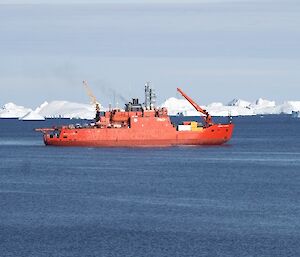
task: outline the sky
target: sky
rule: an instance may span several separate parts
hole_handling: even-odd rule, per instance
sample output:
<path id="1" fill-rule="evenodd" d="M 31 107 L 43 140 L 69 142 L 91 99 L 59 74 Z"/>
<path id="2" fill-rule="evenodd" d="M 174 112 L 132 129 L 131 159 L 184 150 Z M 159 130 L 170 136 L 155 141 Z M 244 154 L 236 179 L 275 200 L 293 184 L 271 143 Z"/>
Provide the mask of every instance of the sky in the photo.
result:
<path id="1" fill-rule="evenodd" d="M 253 101 L 260 97 L 281 102 L 288 100 L 300 100 L 300 1 L 296 0 L 191 0 L 187 1 L 173 0 L 155 1 L 147 0 L 114 0 L 110 1 L 100 0 L 0 0 L 0 105 L 11 102 L 33 108 L 45 101 L 60 100 L 89 103 L 89 99 L 82 85 L 82 80 L 87 80 L 99 102 L 106 106 L 115 100 L 121 105 L 132 97 L 143 98 L 144 82 L 150 81 L 156 90 L 159 104 L 171 96 L 180 97 L 175 88 L 180 87 L 200 104 L 215 102 L 227 103 L 234 98 L 238 98 Z"/>

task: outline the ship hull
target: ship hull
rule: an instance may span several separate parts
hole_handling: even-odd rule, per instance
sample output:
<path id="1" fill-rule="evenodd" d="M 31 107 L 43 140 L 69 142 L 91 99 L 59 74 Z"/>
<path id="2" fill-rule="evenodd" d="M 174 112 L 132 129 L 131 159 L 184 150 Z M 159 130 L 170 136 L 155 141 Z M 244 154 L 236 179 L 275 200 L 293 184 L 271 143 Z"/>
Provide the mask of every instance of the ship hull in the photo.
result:
<path id="1" fill-rule="evenodd" d="M 178 131 L 172 126 L 168 126 L 169 123 L 166 123 L 161 126 L 154 126 L 150 129 L 145 130 L 138 127 L 134 128 L 88 128 L 72 129 L 66 128 L 61 130 L 59 137 L 51 137 L 49 133 L 44 134 L 44 141 L 46 145 L 59 146 L 74 146 L 97 147 L 163 147 L 185 145 L 220 145 L 225 143 L 231 139 L 234 126 L 233 124 L 216 124 L 206 128 L 204 128 L 200 131 Z"/>

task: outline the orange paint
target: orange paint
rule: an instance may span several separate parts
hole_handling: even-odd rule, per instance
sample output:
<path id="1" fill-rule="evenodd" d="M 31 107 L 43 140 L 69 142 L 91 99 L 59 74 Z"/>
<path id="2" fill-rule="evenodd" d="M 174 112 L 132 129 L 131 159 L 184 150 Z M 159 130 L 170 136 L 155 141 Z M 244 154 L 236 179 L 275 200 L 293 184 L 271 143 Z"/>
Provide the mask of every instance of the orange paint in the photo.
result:
<path id="1" fill-rule="evenodd" d="M 73 128 L 75 127 L 66 126 L 50 129 L 48 128 L 36 130 L 44 132 L 44 141 L 46 145 L 63 146 L 81 146 L 104 147 L 141 147 L 148 146 L 155 147 L 185 145 L 221 145 L 231 139 L 234 126 L 233 124 L 215 124 L 211 122 L 202 127 L 197 127 L 196 122 L 184 122 L 184 125 L 188 126 L 192 124 L 190 131 L 178 131 L 179 127 L 172 124 L 165 108 L 150 110 L 140 107 L 142 109 L 137 111 L 128 110 L 122 111 L 118 110 L 108 111 L 100 117 L 100 120 L 94 125 L 87 127 Z"/>

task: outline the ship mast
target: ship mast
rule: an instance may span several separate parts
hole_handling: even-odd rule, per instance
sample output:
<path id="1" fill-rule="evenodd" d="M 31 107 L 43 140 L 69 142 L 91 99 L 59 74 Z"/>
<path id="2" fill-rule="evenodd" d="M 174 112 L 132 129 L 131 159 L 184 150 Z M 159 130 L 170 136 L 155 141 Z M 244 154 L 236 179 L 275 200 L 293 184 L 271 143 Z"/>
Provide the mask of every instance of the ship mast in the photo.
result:
<path id="1" fill-rule="evenodd" d="M 151 82 L 149 81 L 145 83 L 145 109 L 148 110 L 154 110 L 156 107 L 156 95 L 155 91 L 150 85 Z"/>
<path id="2" fill-rule="evenodd" d="M 177 91 L 192 105 L 196 110 L 204 115 L 204 119 L 206 126 L 210 126 L 214 124 L 212 121 L 212 117 L 211 116 L 207 111 L 203 109 L 187 95 L 179 88 L 177 88 Z"/>

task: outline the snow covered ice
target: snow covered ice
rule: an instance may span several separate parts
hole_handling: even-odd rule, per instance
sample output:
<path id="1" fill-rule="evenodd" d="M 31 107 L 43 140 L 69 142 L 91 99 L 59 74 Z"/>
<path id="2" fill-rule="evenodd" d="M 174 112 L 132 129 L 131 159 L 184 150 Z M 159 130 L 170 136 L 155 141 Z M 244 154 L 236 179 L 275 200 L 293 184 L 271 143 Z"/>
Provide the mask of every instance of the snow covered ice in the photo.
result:
<path id="1" fill-rule="evenodd" d="M 42 116 L 34 111 L 32 111 L 28 113 L 24 116 L 19 118 L 19 120 L 26 120 L 30 121 L 37 120 L 45 120 L 45 117 Z"/>
<path id="2" fill-rule="evenodd" d="M 85 104 L 69 102 L 65 101 L 54 101 L 49 103 L 45 102 L 40 106 L 36 109 L 36 112 L 44 117 L 49 118 L 74 118 L 89 119 L 93 119 L 95 116 L 95 107 L 89 104 Z"/>
<path id="3" fill-rule="evenodd" d="M 22 106 L 19 106 L 13 103 L 6 103 L 0 110 L 0 118 L 19 118 L 24 116 L 33 110 L 29 109 L 31 108 L 26 108 Z"/>
<path id="4" fill-rule="evenodd" d="M 11 103 L 5 104 L 0 110 L 0 118 L 18 118 L 22 120 L 42 120 L 46 118 L 69 118 L 92 119 L 95 117 L 95 107 L 89 104 L 77 103 L 65 101 L 53 101 L 49 103 L 45 102 L 43 103 L 34 110 Z M 279 114 L 291 114 L 294 112 L 300 111 L 300 101 L 286 101 L 277 105 L 275 101 L 271 101 L 260 98 L 252 103 L 248 101 L 240 99 L 234 99 L 225 105 L 219 102 L 212 103 L 201 107 L 209 112 L 213 116 L 247 116 L 256 115 Z M 187 100 L 171 97 L 161 104 L 161 107 L 167 107 L 170 115 L 198 116 L 202 115 L 194 109 L 192 105 Z"/>
<path id="5" fill-rule="evenodd" d="M 271 101 L 264 99 L 260 98 L 253 103 L 240 99 L 234 99 L 226 105 L 218 102 L 216 103 L 212 103 L 206 106 L 200 106 L 209 112 L 213 116 L 229 116 L 227 115 L 236 116 L 262 115 L 273 114 L 290 114 L 294 111 L 300 111 L 300 101 L 287 101 L 281 104 L 276 105 L 275 101 Z M 168 108 L 170 115 L 174 115 L 181 114 L 185 116 L 198 116 L 200 115 L 187 100 L 183 99 L 178 99 L 173 97 L 166 100 L 161 106 Z"/>

